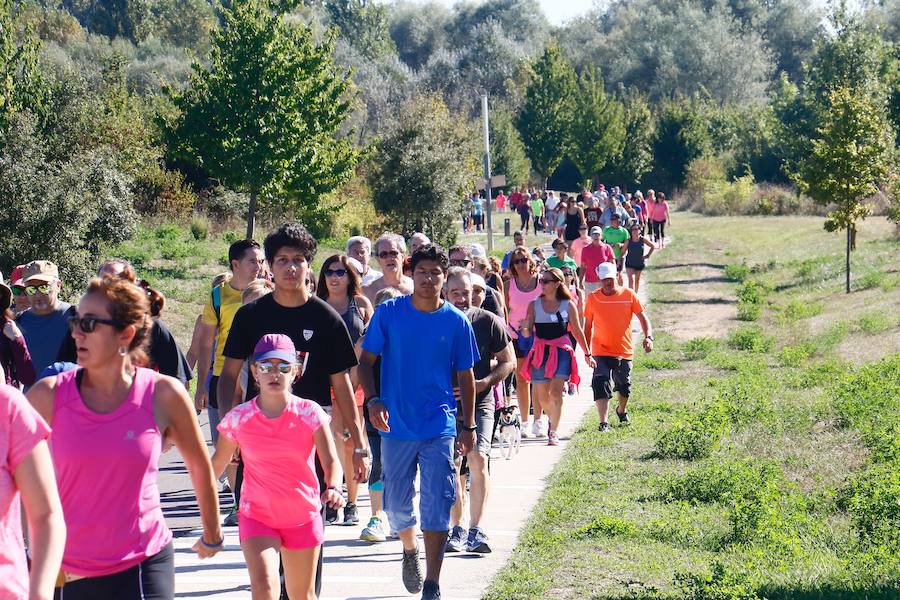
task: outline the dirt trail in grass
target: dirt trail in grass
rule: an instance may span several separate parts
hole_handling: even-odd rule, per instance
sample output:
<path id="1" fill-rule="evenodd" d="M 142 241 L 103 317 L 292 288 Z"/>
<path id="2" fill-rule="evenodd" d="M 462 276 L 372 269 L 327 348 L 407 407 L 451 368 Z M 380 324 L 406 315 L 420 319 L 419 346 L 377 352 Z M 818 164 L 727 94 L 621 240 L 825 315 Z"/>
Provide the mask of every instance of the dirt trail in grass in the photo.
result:
<path id="1" fill-rule="evenodd" d="M 691 244 L 677 240 L 655 253 L 646 272 L 652 288 L 653 307 L 650 314 L 656 326 L 682 341 L 702 336 L 723 337 L 736 317 L 736 301 L 733 284 L 724 277 L 724 261 L 720 262 L 718 252 L 707 247 L 712 253 L 701 253 Z"/>

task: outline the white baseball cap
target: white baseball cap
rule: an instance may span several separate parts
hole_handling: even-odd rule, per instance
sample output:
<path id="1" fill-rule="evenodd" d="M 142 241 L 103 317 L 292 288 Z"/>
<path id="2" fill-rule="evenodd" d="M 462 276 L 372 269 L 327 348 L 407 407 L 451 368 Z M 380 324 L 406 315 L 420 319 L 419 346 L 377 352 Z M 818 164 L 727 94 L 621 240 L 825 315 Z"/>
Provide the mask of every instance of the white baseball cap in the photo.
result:
<path id="1" fill-rule="evenodd" d="M 616 277 L 616 266 L 612 263 L 606 262 L 599 265 L 596 270 L 598 277 L 601 281 L 605 279 L 614 278 Z"/>
<path id="2" fill-rule="evenodd" d="M 473 287 L 479 287 L 483 290 L 486 291 L 488 287 L 485 280 L 482 276 L 475 273 L 469 272 L 469 277 Z"/>

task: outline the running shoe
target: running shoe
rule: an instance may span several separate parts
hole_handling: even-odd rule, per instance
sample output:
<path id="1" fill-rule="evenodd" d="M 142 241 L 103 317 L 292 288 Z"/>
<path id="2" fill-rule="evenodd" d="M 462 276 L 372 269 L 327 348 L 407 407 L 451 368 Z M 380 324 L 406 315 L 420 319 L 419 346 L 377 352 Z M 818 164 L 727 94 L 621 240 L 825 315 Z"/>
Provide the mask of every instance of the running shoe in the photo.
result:
<path id="1" fill-rule="evenodd" d="M 358 525 L 359 521 L 357 506 L 353 503 L 347 503 L 344 508 L 344 519 L 342 524 L 345 526 L 349 526 Z"/>
<path id="2" fill-rule="evenodd" d="M 438 583 L 431 581 L 425 581 L 423 587 L 422 600 L 441 600 L 441 594 L 440 589 Z"/>
<path id="3" fill-rule="evenodd" d="M 367 526 L 362 531 L 360 535 L 361 540 L 372 542 L 381 542 L 386 541 L 387 537 L 385 534 L 384 527 L 379 517 L 374 516 L 369 519 Z"/>
<path id="4" fill-rule="evenodd" d="M 491 549 L 488 543 L 488 538 L 480 527 L 473 527 L 469 530 L 466 542 L 466 551 L 483 554 L 491 553 Z"/>
<path id="5" fill-rule="evenodd" d="M 620 412 L 616 409 L 616 414 L 621 424 L 626 425 L 630 424 L 630 420 L 627 411 L 625 412 Z"/>
<path id="6" fill-rule="evenodd" d="M 227 515 L 223 521 L 223 526 L 238 526 L 239 520 L 238 514 L 236 508 L 232 508 L 228 515 Z"/>
<path id="7" fill-rule="evenodd" d="M 423 579 L 420 566 L 418 545 L 414 550 L 409 551 L 403 550 L 402 565 L 402 579 L 405 587 L 409 593 L 419 593 L 422 589 Z"/>
<path id="8" fill-rule="evenodd" d="M 330 506 L 326 506 L 325 511 L 325 525 L 333 524 L 337 521 L 338 515 L 337 509 L 331 508 Z"/>
<path id="9" fill-rule="evenodd" d="M 532 433 L 533 437 L 537 438 L 541 438 L 546 437 L 546 433 L 543 426 L 543 419 L 535 419 L 533 423 L 532 429 Z"/>
<path id="10" fill-rule="evenodd" d="M 530 433 L 529 424 L 529 420 L 528 422 L 527 420 L 522 422 L 521 427 L 521 436 L 523 439 L 531 437 Z"/>
<path id="11" fill-rule="evenodd" d="M 611 427 L 609 423 L 608 422 L 604 422 L 599 424 L 598 431 L 602 433 L 608 432 L 611 431 Z"/>
<path id="12" fill-rule="evenodd" d="M 555 430 L 548 433 L 548 446 L 559 446 L 559 438 L 558 434 Z"/>
<path id="13" fill-rule="evenodd" d="M 445 552 L 459 552 L 463 551 L 465 544 L 464 540 L 467 534 L 465 529 L 458 525 L 453 527 L 448 536 L 445 548 Z"/>

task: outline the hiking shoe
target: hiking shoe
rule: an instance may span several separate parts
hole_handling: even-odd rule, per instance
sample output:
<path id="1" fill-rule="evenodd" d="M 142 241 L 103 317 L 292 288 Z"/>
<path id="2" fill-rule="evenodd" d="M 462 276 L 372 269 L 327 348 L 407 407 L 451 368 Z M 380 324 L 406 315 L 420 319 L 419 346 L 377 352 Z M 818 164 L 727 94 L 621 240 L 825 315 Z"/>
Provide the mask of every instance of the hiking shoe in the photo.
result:
<path id="1" fill-rule="evenodd" d="M 438 583 L 431 581 L 425 581 L 423 587 L 422 600 L 441 600 L 441 594 L 440 589 Z"/>
<path id="2" fill-rule="evenodd" d="M 627 411 L 625 412 L 620 412 L 616 409 L 616 414 L 618 418 L 620 423 L 625 425 L 630 424 L 630 420 Z"/>
<path id="3" fill-rule="evenodd" d="M 465 545 L 464 540 L 467 534 L 465 529 L 458 525 L 453 527 L 448 536 L 445 548 L 445 552 L 459 552 L 463 551 Z"/>
<path id="4" fill-rule="evenodd" d="M 414 550 L 408 551 L 404 549 L 402 560 L 402 579 L 405 587 L 409 593 L 417 593 L 422 590 L 423 579 L 420 566 L 418 545 Z"/>
<path id="5" fill-rule="evenodd" d="M 344 508 L 344 519 L 342 524 L 345 526 L 351 526 L 359 524 L 359 519 L 357 507 L 354 503 L 347 503 Z"/>
<path id="6" fill-rule="evenodd" d="M 469 530 L 466 542 L 466 551 L 483 554 L 491 553 L 491 549 L 488 543 L 488 538 L 480 527 L 473 527 Z"/>
<path id="7" fill-rule="evenodd" d="M 223 522 L 223 526 L 238 526 L 239 520 L 238 514 L 236 508 L 232 508 L 228 515 L 224 518 Z"/>
<path id="8" fill-rule="evenodd" d="M 598 429 L 599 432 L 603 433 L 611 431 L 611 427 L 609 423 L 608 422 L 604 422 L 599 424 Z"/>
<path id="9" fill-rule="evenodd" d="M 325 525 L 333 524 L 337 521 L 338 515 L 337 509 L 331 508 L 330 506 L 326 506 L 325 513 Z"/>
<path id="10" fill-rule="evenodd" d="M 548 446 L 559 446 L 559 437 L 557 431 L 550 431 L 548 434 Z"/>
<path id="11" fill-rule="evenodd" d="M 372 542 L 381 542 L 386 541 L 387 537 L 385 534 L 384 527 L 379 517 L 374 516 L 369 519 L 367 526 L 362 531 L 360 535 L 361 540 Z"/>

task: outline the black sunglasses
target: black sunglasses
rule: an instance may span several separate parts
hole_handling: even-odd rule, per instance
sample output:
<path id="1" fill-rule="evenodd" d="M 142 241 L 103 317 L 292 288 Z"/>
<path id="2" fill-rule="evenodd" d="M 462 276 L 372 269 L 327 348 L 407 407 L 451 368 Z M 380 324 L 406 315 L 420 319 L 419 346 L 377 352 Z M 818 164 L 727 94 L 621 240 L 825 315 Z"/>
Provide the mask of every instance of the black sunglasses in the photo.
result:
<path id="1" fill-rule="evenodd" d="M 520 264 L 529 263 L 528 259 L 523 258 L 519 258 L 511 261 L 511 264 L 515 265 L 516 264 Z"/>
<path id="2" fill-rule="evenodd" d="M 396 258 L 401 254 L 395 250 L 390 251 L 383 251 L 378 253 L 378 257 L 383 259 L 392 258 Z"/>
<path id="3" fill-rule="evenodd" d="M 329 269 L 324 271 L 326 278 L 331 276 L 341 278 L 345 277 L 347 274 L 347 269 L 335 269 L 333 270 Z"/>
<path id="4" fill-rule="evenodd" d="M 124 326 L 119 321 L 94 317 L 82 317 L 72 316 L 67 319 L 67 321 L 70 331 L 74 331 L 76 327 L 85 333 L 92 333 L 95 329 L 98 323 L 112 326 L 118 328 Z"/>

